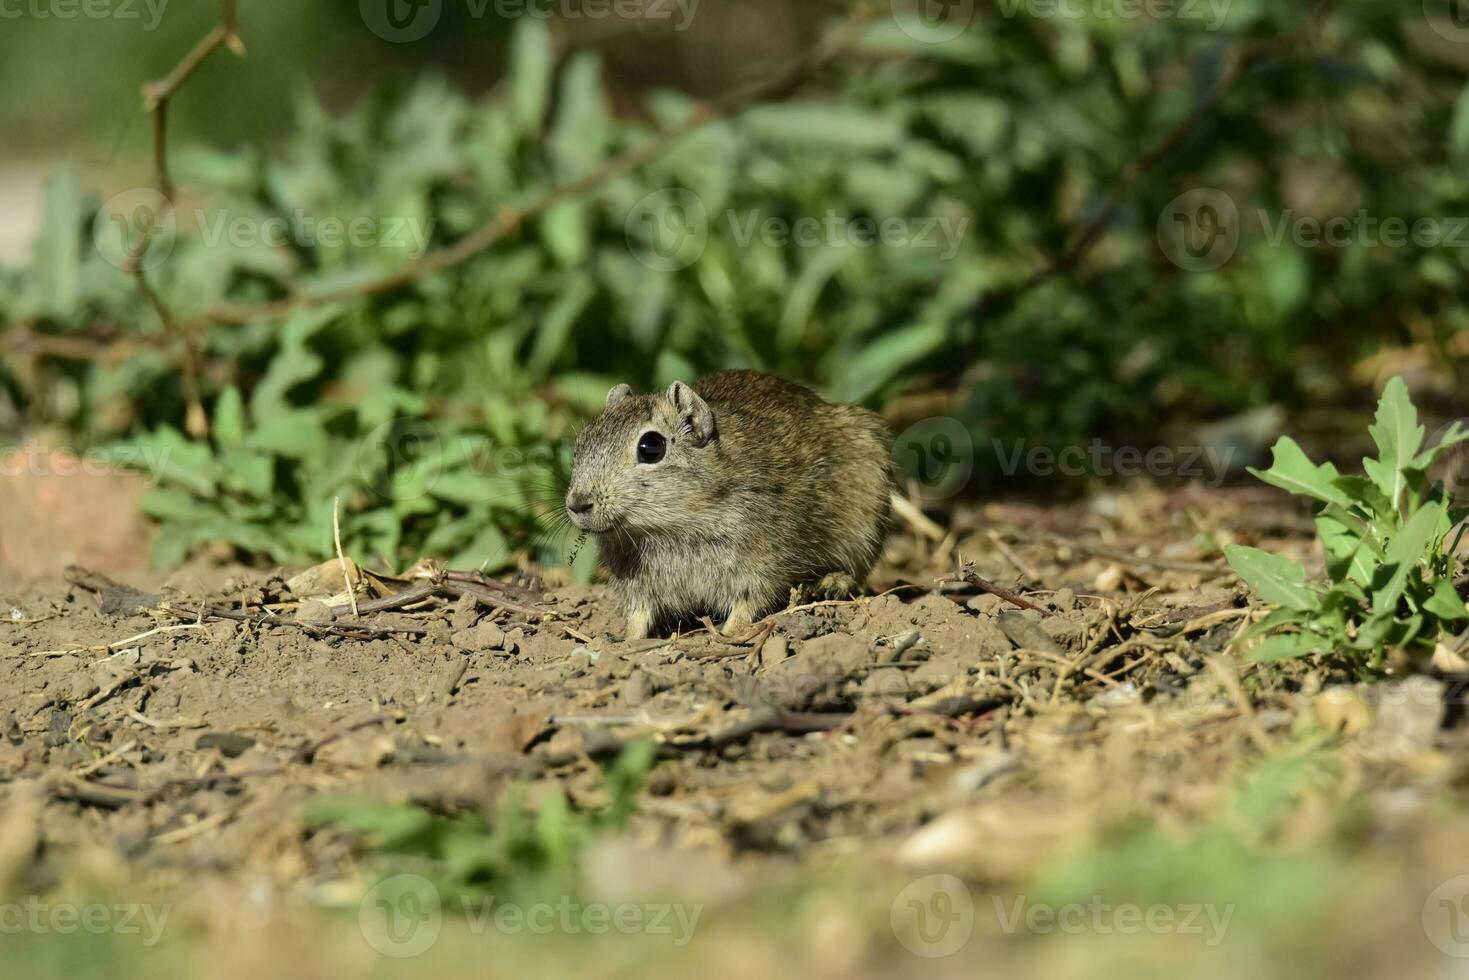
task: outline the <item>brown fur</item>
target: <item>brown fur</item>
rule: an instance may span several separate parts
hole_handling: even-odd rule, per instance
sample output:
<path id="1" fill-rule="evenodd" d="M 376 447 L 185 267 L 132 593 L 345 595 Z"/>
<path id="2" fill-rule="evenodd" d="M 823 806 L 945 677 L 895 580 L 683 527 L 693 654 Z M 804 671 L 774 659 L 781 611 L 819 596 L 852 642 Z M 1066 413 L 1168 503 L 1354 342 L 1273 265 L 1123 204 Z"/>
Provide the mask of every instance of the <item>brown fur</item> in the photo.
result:
<path id="1" fill-rule="evenodd" d="M 629 638 L 639 638 L 679 618 L 710 613 L 725 618 L 724 632 L 741 631 L 755 618 L 783 605 L 792 586 L 814 584 L 826 592 L 848 592 L 864 581 L 881 548 L 891 494 L 890 436 L 882 418 L 862 408 L 829 404 L 801 385 L 749 371 L 726 371 L 705 377 L 691 388 L 678 382 L 662 394 L 633 396 L 621 385 L 609 392 L 607 410 L 587 427 L 576 444 L 568 505 L 574 524 L 598 534 L 601 553 L 626 605 Z M 656 465 L 637 463 L 637 441 L 651 430 L 667 439 L 666 457 Z"/>

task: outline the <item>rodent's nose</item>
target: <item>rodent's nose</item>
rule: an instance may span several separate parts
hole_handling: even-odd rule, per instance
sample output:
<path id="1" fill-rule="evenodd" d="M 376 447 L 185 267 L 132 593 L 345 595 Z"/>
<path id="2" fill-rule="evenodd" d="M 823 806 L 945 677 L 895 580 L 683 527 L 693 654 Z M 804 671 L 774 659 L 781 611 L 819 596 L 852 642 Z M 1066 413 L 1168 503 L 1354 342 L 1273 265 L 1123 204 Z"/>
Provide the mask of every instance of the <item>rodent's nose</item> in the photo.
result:
<path id="1" fill-rule="evenodd" d="M 588 497 L 576 491 L 570 491 L 566 498 L 566 507 L 569 512 L 576 515 L 584 515 L 592 509 L 593 503 Z"/>

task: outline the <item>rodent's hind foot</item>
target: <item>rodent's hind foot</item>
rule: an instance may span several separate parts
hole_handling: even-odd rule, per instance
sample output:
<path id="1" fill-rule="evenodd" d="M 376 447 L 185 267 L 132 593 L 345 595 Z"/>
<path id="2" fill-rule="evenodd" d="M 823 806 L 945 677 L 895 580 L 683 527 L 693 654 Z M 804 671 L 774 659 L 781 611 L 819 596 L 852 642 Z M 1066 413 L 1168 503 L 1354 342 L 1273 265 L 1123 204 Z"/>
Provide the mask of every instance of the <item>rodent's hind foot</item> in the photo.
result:
<path id="1" fill-rule="evenodd" d="M 729 615 L 720 628 L 720 632 L 726 636 L 743 634 L 749 630 L 753 623 L 754 615 L 754 609 L 751 603 L 746 600 L 736 600 L 732 607 Z"/>
<path id="2" fill-rule="evenodd" d="M 652 610 L 646 607 L 635 607 L 628 610 L 624 641 L 629 642 L 647 639 L 651 634 L 653 619 Z"/>
<path id="3" fill-rule="evenodd" d="M 811 592 L 816 600 L 837 600 L 851 598 L 860 591 L 861 586 L 851 574 L 841 571 L 829 573 L 815 583 L 811 588 Z"/>

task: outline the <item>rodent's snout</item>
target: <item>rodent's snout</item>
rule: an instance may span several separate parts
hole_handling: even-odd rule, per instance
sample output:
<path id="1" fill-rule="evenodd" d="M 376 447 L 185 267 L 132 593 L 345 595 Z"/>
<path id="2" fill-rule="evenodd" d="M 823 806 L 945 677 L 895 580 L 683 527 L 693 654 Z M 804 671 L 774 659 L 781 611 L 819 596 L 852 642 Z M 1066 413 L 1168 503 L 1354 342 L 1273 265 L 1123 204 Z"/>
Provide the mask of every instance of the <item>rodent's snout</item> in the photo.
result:
<path id="1" fill-rule="evenodd" d="M 583 530 L 597 530 L 589 526 L 594 508 L 594 502 L 590 495 L 575 489 L 567 493 L 565 504 L 566 510 L 574 525 Z"/>

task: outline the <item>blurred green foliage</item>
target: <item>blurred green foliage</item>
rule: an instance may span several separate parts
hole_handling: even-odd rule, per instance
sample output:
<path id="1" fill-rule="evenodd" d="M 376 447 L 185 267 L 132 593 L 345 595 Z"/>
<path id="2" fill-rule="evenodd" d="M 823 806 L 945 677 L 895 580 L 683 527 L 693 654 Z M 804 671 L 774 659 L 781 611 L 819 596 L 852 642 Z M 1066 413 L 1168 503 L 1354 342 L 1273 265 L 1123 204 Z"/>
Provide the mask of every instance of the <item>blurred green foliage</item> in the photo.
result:
<path id="1" fill-rule="evenodd" d="M 10 328 L 79 339 L 112 332 L 157 343 L 123 360 L 7 359 L 0 386 L 27 431 L 53 433 L 75 445 L 111 444 L 123 461 L 168 459 L 147 508 L 164 523 L 155 558 L 165 564 L 212 540 L 285 562 L 330 554 L 333 499 L 340 498 L 347 550 L 395 564 L 427 553 L 494 568 L 528 543 L 563 561 L 566 545 L 540 534 L 573 433 L 616 381 L 644 388 L 720 367 L 755 366 L 811 381 L 831 397 L 880 405 L 911 389 L 958 388 L 952 405 L 982 456 L 993 436 L 1058 446 L 1100 435 L 1157 439 L 1161 420 L 1212 419 L 1272 402 L 1294 407 L 1356 396 L 1349 367 L 1382 348 L 1416 343 L 1456 373 L 1450 353 L 1463 338 L 1467 233 L 1451 234 L 1469 196 L 1468 45 L 1445 39 L 1414 5 L 1342 2 L 1304 35 L 1305 6 L 1235 0 L 1160 19 L 1122 17 L 1101 1 L 1058 16 L 1054 4 L 1005 3 L 979 11 L 965 32 L 942 40 L 880 10 L 860 43 L 791 100 L 703 128 L 645 168 L 560 205 L 469 263 L 382 296 L 206 331 L 203 381 L 215 432 L 197 443 L 180 436 L 186 399 L 158 319 L 120 268 L 114 221 L 64 170 L 53 180 L 33 265 L 0 273 L 0 348 Z M 688 116 L 695 104 L 672 91 L 650 95 L 638 116 L 612 113 L 595 52 L 558 57 L 544 21 L 528 19 L 512 35 L 506 83 L 494 98 L 473 102 L 436 77 L 384 88 L 349 115 L 333 115 L 302 95 L 291 137 L 278 152 L 184 144 L 174 154 L 181 231 L 149 252 L 150 279 L 181 318 L 215 305 L 338 287 L 410 262 L 424 245 L 440 246 Z M 1106 233 L 1078 267 L 976 320 L 974 304 L 1043 268 L 1100 209 L 1114 184 L 1198 106 L 1234 45 L 1294 37 L 1253 66 L 1181 145 L 1128 190 Z M 1188 271 L 1195 241 L 1178 241 L 1169 202 L 1204 187 L 1223 193 L 1238 212 L 1239 247 L 1217 270 Z M 1336 247 L 1272 229 L 1363 210 L 1374 219 L 1435 220 L 1448 230 L 1438 240 L 1390 245 L 1367 233 Z M 283 242 L 267 241 L 272 219 L 292 229 Z"/>

